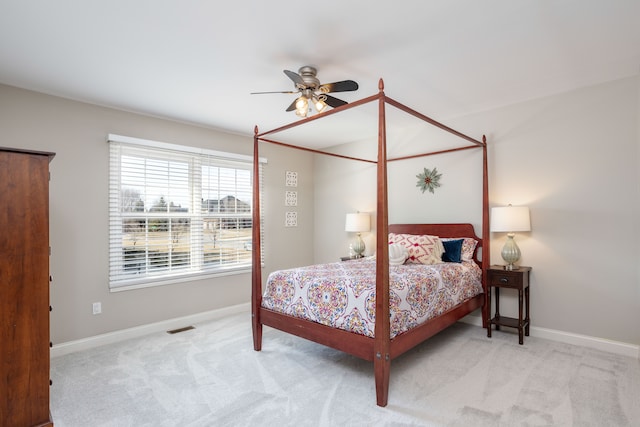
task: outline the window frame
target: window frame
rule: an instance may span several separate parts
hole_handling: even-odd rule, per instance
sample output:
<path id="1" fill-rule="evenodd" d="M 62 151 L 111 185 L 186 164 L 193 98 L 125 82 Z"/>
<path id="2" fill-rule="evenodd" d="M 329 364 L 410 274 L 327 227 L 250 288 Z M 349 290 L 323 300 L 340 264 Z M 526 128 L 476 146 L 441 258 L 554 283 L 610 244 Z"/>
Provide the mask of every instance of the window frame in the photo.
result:
<path id="1" fill-rule="evenodd" d="M 237 221 L 252 220 L 253 204 L 253 156 L 212 150 L 112 134 L 108 134 L 109 146 L 109 288 L 111 292 L 157 286 L 236 274 L 244 274 L 251 271 L 251 256 L 248 263 L 225 263 L 221 261 L 217 267 L 206 267 L 204 244 L 204 222 L 213 218 L 221 219 L 228 216 L 220 211 L 213 213 L 203 211 L 203 192 L 202 175 L 204 167 L 231 169 L 235 171 L 246 170 L 249 174 L 248 186 L 249 194 L 247 202 L 238 199 L 237 186 L 234 196 L 235 200 L 249 205 L 247 212 L 235 212 L 229 216 Z M 122 179 L 122 158 L 130 151 L 142 156 L 146 159 L 177 159 L 176 162 L 188 162 L 188 178 L 189 208 L 173 211 L 169 207 L 166 212 L 154 213 L 151 207 L 146 205 L 143 211 L 133 211 L 126 212 L 121 209 L 123 184 Z M 186 219 L 190 222 L 188 244 L 188 267 L 184 269 L 161 271 L 170 265 L 174 257 L 168 254 L 168 264 L 155 272 L 150 271 L 148 239 L 144 245 L 145 257 L 144 274 L 138 275 L 125 273 L 126 257 L 122 240 L 126 218 L 137 218 L 142 221 L 143 216 L 146 220 L 143 231 L 149 235 L 149 218 L 157 218 L 166 219 L 169 226 L 177 219 Z M 259 174 L 263 176 L 263 167 L 268 161 L 261 156 Z M 264 217 L 261 213 L 260 222 L 264 225 Z M 262 183 L 259 191 L 264 194 Z M 265 251 L 261 251 L 263 261 Z"/>

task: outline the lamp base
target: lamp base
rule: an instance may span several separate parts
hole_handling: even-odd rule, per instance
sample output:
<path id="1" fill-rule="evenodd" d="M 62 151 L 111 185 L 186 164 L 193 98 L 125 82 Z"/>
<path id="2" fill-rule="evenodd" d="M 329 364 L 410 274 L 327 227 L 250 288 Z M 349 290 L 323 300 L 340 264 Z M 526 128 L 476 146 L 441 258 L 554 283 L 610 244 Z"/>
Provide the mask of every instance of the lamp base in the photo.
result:
<path id="1" fill-rule="evenodd" d="M 352 244 L 352 248 L 355 254 L 355 258 L 360 258 L 364 256 L 365 246 L 365 244 L 362 238 L 360 233 L 358 233 L 356 242 Z"/>
<path id="2" fill-rule="evenodd" d="M 506 242 L 503 248 L 502 247 L 501 255 L 503 259 L 507 264 L 505 266 L 505 270 L 513 270 L 518 268 L 513 264 L 520 259 L 521 252 L 519 248 L 515 242 L 513 233 L 508 233 Z"/>

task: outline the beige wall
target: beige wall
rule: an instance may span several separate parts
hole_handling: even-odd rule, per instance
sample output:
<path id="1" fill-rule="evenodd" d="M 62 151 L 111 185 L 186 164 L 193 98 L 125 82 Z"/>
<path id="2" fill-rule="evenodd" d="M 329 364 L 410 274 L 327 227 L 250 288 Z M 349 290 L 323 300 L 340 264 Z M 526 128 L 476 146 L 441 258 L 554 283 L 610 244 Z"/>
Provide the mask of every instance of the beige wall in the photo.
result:
<path id="1" fill-rule="evenodd" d="M 567 93 L 515 105 L 456 121 L 456 125 L 478 129 L 484 126 L 490 133 L 490 200 L 493 205 L 528 205 L 531 209 L 532 231 L 516 237 L 523 254 L 522 263 L 533 267 L 531 296 L 533 326 L 640 345 L 640 281 L 637 264 L 640 248 L 636 242 L 640 236 L 638 221 L 640 212 L 638 154 L 638 93 L 640 78 L 636 77 L 585 88 Z M 499 254 L 505 235 L 493 235 L 492 261 L 502 262 Z"/>
<path id="2" fill-rule="evenodd" d="M 478 139 L 486 133 L 489 143 L 490 200 L 492 205 L 529 205 L 533 231 L 516 236 L 523 253 L 522 264 L 533 266 L 531 298 L 533 326 L 640 345 L 640 249 L 635 242 L 640 236 L 637 223 L 639 215 L 640 77 L 621 80 L 451 120 L 433 117 Z M 252 154 L 252 139 L 179 123 L 103 108 L 0 85 L 0 145 L 51 151 L 58 153 L 51 166 L 52 306 L 52 340 L 58 343 L 224 307 L 249 302 L 250 274 L 110 294 L 107 281 L 107 133 L 113 133 L 168 142 Z M 266 171 L 266 271 L 313 262 L 333 261 L 347 254 L 349 240 L 354 237 L 344 232 L 344 214 L 355 210 L 375 212 L 375 173 L 370 166 L 346 163 L 263 144 L 261 154 L 269 159 Z M 390 172 L 390 222 L 470 221 L 479 229 L 478 160 L 467 153 L 411 161 Z M 284 228 L 284 171 L 299 172 L 298 228 Z M 435 194 L 421 193 L 415 186 L 415 175 L 423 169 L 436 167 L 443 173 L 442 186 Z M 504 235 L 492 235 L 491 261 L 499 264 Z M 90 305 L 97 300 L 103 303 L 103 314 L 93 317 Z M 371 232 L 364 236 L 370 253 L 376 240 Z M 366 141 L 340 149 L 356 153 Z M 504 314 L 509 314 L 509 303 L 503 304 Z"/>
<path id="3" fill-rule="evenodd" d="M 252 155 L 253 139 L 180 123 L 100 107 L 0 85 L 0 112 L 1 146 L 57 152 L 51 166 L 50 203 L 50 220 L 52 255 L 50 268 L 53 279 L 51 286 L 51 339 L 57 344 L 142 325 L 249 302 L 251 278 L 248 273 L 129 291 L 110 292 L 108 286 L 108 146 L 106 139 L 109 133 Z M 274 147 L 261 146 L 261 155 L 269 160 L 265 168 L 265 189 L 271 198 L 265 202 L 268 216 L 284 218 L 284 170 L 294 170 L 299 172 L 301 202 L 298 208 L 302 220 L 296 231 L 310 237 L 313 214 L 310 185 L 313 168 L 310 155 L 295 153 L 284 156 Z M 311 261 L 312 249 L 298 245 L 290 229 L 285 230 L 283 220 L 269 222 L 264 232 L 267 240 L 266 270 L 283 265 L 277 260 L 280 253 L 291 253 L 290 248 L 296 247 L 294 262 L 307 263 Z M 92 302 L 102 302 L 102 315 L 92 315 Z"/>
<path id="4" fill-rule="evenodd" d="M 521 265 L 531 265 L 531 316 L 533 326 L 638 345 L 640 341 L 640 279 L 638 267 L 640 256 L 639 205 L 640 77 L 634 77 L 442 122 L 477 139 L 487 134 L 489 148 L 490 202 L 492 206 L 525 205 L 531 209 L 532 232 L 517 234 L 516 239 L 522 251 Z M 389 170 L 389 222 L 471 222 L 481 236 L 480 192 L 481 158 L 470 152 L 459 152 L 452 155 L 428 157 L 395 164 Z M 344 231 L 344 214 L 348 211 L 375 211 L 375 172 L 372 167 L 349 164 L 347 173 L 341 172 L 341 160 L 323 157 L 316 159 L 316 261 L 329 261 L 345 253 L 350 237 Z M 424 167 L 437 169 L 443 174 L 441 187 L 433 194 L 420 192 L 415 186 L 416 176 Z M 491 261 L 502 265 L 500 254 L 506 235 L 495 233 L 491 236 Z M 506 315 L 517 315 L 515 300 L 507 294 L 500 311 Z M 373 233 L 365 234 L 369 249 L 375 243 Z M 414 145 L 430 140 L 417 133 Z M 358 149 L 338 147 L 353 153 L 370 142 L 358 143 Z M 346 195 L 336 201 L 335 196 L 338 187 Z"/>
<path id="5" fill-rule="evenodd" d="M 472 223 L 480 236 L 482 221 L 482 148 L 389 162 L 388 167 L 388 214 L 390 223 L 431 223 L 464 222 Z M 372 255 L 375 251 L 376 240 L 374 231 L 377 218 L 376 213 L 377 169 L 375 164 L 339 159 L 334 157 L 317 155 L 315 162 L 315 195 L 316 217 L 332 222 L 328 225 L 316 220 L 315 232 L 316 246 L 315 258 L 317 262 L 326 262 L 348 254 L 348 244 L 355 239 L 354 233 L 344 233 L 345 213 L 358 211 L 371 213 L 371 232 L 362 235 L 366 245 L 365 255 Z M 387 135 L 388 159 L 436 151 L 442 148 L 441 141 L 449 141 L 457 145 L 468 146 L 472 144 L 451 139 L 448 135 L 428 124 L 412 130 L 412 148 L 406 149 L 407 141 L 398 144 L 394 135 Z M 431 170 L 435 168 L 441 176 L 440 185 L 433 193 L 423 192 L 416 186 L 417 180 L 416 175 L 423 172 L 424 168 Z M 359 157 L 377 146 L 377 138 L 336 147 L 331 149 L 347 156 Z M 472 135 L 478 140 L 483 139 L 481 135 Z M 372 156 L 362 156 L 368 160 Z"/>

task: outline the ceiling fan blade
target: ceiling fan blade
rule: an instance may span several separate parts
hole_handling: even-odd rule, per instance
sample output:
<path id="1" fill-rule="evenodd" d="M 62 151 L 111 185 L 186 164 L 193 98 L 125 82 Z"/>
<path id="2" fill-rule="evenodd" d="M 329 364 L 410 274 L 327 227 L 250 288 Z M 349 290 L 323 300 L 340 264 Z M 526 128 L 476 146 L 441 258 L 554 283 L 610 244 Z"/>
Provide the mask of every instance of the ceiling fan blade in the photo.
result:
<path id="1" fill-rule="evenodd" d="M 299 87 L 306 87 L 306 84 L 302 77 L 299 74 L 289 70 L 283 70 L 286 75 Z"/>
<path id="2" fill-rule="evenodd" d="M 326 104 L 334 108 L 344 105 L 348 104 L 347 102 L 334 97 L 329 95 L 325 95 L 326 99 L 324 101 Z"/>
<path id="3" fill-rule="evenodd" d="M 267 91 L 265 92 L 252 92 L 249 94 L 277 94 L 275 93 L 282 94 L 292 94 L 299 93 L 299 91 Z"/>
<path id="4" fill-rule="evenodd" d="M 345 80 L 341 81 L 332 83 L 323 84 L 317 89 L 324 93 L 337 92 L 354 91 L 358 89 L 359 85 L 355 81 L 351 80 Z"/>
<path id="5" fill-rule="evenodd" d="M 296 103 L 298 99 L 297 97 L 290 105 L 286 110 L 288 112 L 296 110 Z"/>

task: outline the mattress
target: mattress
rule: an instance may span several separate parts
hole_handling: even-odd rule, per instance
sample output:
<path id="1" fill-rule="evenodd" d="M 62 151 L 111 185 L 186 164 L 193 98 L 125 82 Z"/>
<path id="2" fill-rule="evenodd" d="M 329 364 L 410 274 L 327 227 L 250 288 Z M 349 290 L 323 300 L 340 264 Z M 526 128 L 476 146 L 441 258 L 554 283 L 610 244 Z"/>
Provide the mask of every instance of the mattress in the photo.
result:
<path id="1" fill-rule="evenodd" d="M 370 337 L 374 337 L 376 291 L 375 286 L 375 268 L 376 262 L 374 258 L 363 258 L 341 262 L 320 264 L 272 272 L 268 277 L 261 304 L 264 308 Z M 442 314 L 469 299 L 482 293 L 481 270 L 474 261 L 464 261 L 460 263 L 449 262 L 430 265 L 420 264 L 406 264 L 389 267 L 390 287 L 391 338 Z"/>

